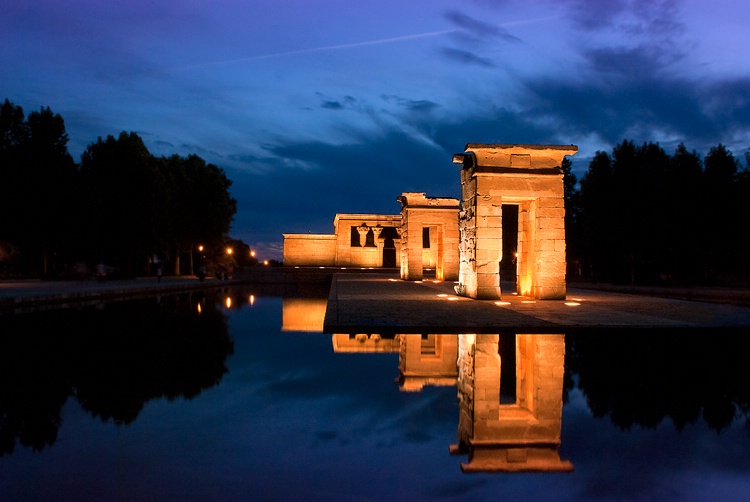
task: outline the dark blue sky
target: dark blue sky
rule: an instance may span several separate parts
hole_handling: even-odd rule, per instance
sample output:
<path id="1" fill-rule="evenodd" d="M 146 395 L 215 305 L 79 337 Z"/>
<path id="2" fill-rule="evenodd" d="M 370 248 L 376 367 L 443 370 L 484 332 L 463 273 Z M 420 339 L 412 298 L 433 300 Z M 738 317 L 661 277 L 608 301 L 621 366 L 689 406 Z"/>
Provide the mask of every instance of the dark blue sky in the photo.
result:
<path id="1" fill-rule="evenodd" d="M 424 191 L 433 196 L 458 196 L 458 174 L 450 159 L 468 143 L 554 143 L 579 145 L 573 168 L 581 174 L 596 150 L 608 150 L 624 139 L 660 142 L 669 154 L 680 141 L 703 155 L 720 141 L 741 159 L 750 144 L 750 32 L 747 28 L 750 4 L 740 1 L 602 0 L 441 0 L 354 2 L 339 0 L 269 0 L 208 2 L 0 0 L 0 100 L 6 97 L 29 113 L 47 105 L 65 118 L 74 158 L 99 136 L 135 130 L 155 155 L 195 153 L 227 170 L 239 208 L 232 233 L 271 257 L 279 257 L 283 232 L 330 232 L 335 212 L 399 212 L 395 198 L 403 191 Z"/>

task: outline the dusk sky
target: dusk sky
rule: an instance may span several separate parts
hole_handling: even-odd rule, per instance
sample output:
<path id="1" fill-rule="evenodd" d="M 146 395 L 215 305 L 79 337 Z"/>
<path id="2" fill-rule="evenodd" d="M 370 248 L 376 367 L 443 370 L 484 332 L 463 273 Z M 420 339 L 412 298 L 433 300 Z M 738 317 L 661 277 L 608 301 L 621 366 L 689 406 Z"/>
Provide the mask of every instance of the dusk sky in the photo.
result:
<path id="1" fill-rule="evenodd" d="M 239 206 L 231 234 L 261 251 L 261 257 L 281 258 L 282 233 L 332 233 L 334 213 L 399 213 L 396 197 L 404 191 L 426 192 L 428 196 L 459 197 L 459 173 L 450 158 L 468 143 L 538 143 L 579 145 L 579 153 L 572 158 L 575 173 L 581 176 L 597 149 L 607 151 L 624 139 L 659 142 L 670 155 L 681 141 L 704 157 L 709 148 L 723 142 L 742 161 L 750 143 L 750 2 L 735 0 L 461 0 L 382 0 L 368 2 L 313 0 L 194 1 L 0 0 L 0 100 L 8 99 L 29 113 L 47 105 L 66 120 L 71 155 L 79 162 L 82 151 L 99 137 L 131 130 L 140 135 L 153 155 L 196 154 L 226 170 Z"/>

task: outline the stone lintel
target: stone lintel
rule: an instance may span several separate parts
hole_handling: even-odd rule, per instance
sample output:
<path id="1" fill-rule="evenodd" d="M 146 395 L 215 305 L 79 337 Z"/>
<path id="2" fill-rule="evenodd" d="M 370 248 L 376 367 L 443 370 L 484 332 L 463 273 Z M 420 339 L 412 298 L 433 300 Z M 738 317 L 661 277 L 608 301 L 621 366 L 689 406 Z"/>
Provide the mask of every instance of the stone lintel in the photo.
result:
<path id="1" fill-rule="evenodd" d="M 281 234 L 286 239 L 291 239 L 314 240 L 333 240 L 337 237 L 333 234 Z"/>
<path id="2" fill-rule="evenodd" d="M 498 168 L 504 170 L 527 170 L 550 169 L 550 174 L 560 174 L 555 168 L 559 168 L 565 156 L 574 155 L 578 150 L 577 145 L 545 145 L 523 144 L 484 144 L 470 143 L 466 145 L 464 154 L 455 154 L 452 162 L 463 164 L 464 168 L 480 169 L 485 172 L 494 170 L 485 168 Z"/>
<path id="3" fill-rule="evenodd" d="M 422 208 L 439 209 L 443 208 L 450 209 L 459 209 L 459 200 L 455 198 L 443 197 L 427 197 L 425 192 L 403 192 L 401 196 L 397 197 L 397 201 L 401 203 L 404 208 Z"/>
<path id="4" fill-rule="evenodd" d="M 390 226 L 400 226 L 402 218 L 400 214 L 391 215 L 375 214 L 341 213 L 335 215 L 334 222 L 334 228 L 338 227 L 339 222 L 344 221 L 351 221 L 357 226 L 361 225 L 363 222 L 371 226 L 387 224 Z"/>

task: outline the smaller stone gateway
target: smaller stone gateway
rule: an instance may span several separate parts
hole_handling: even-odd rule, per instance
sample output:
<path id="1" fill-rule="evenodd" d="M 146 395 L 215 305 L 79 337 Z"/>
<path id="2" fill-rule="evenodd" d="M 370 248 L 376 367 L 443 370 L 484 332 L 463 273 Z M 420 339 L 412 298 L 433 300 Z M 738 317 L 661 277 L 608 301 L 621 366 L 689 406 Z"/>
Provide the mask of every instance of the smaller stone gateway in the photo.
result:
<path id="1" fill-rule="evenodd" d="M 502 205 L 516 205 L 518 210 L 518 232 L 516 273 L 517 293 L 539 299 L 566 299 L 566 272 L 563 174 L 561 166 L 564 156 L 576 154 L 579 149 L 574 145 L 472 144 L 467 144 L 464 153 L 454 155 L 453 162 L 461 165 L 462 206 L 459 218 L 460 234 L 460 269 L 457 293 L 476 299 L 497 299 L 501 298 L 500 263 L 503 257 Z"/>
<path id="2" fill-rule="evenodd" d="M 397 200 L 402 204 L 400 233 L 401 237 L 400 262 L 401 278 L 407 280 L 423 280 L 423 268 L 435 268 L 435 280 L 457 280 L 459 271 L 458 248 L 459 237 L 458 226 L 459 200 L 454 198 L 444 198 L 428 197 L 422 192 L 404 192 Z"/>

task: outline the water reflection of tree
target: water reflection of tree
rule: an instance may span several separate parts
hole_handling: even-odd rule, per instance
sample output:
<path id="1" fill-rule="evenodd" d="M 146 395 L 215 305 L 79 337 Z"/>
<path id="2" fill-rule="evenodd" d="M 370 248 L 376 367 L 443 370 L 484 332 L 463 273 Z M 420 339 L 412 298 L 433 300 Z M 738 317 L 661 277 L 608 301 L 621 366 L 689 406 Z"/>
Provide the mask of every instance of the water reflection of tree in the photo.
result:
<path id="1" fill-rule="evenodd" d="M 83 408 L 96 417 L 119 424 L 129 424 L 136 418 L 147 401 L 164 397 L 170 400 L 195 397 L 203 390 L 217 384 L 227 370 L 225 360 L 234 351 L 225 316 L 217 309 L 213 297 L 204 300 L 199 314 L 196 303 L 204 299 L 191 294 L 138 302 L 109 303 L 104 309 L 88 309 L 81 311 L 59 311 L 33 316 L 11 316 L 3 319 L 3 335 L 0 339 L 0 455 L 14 452 L 16 443 L 39 451 L 55 442 L 61 422 L 61 411 L 69 396 L 75 396 Z"/>
<path id="2" fill-rule="evenodd" d="M 748 335 L 735 332 L 666 332 L 654 330 L 608 332 L 568 335 L 566 363 L 569 372 L 577 378 L 578 388 L 582 391 L 593 414 L 597 417 L 609 416 L 613 423 L 622 429 L 627 429 L 635 425 L 653 429 L 668 417 L 678 430 L 701 419 L 718 432 L 727 427 L 737 418 L 744 418 L 750 428 L 750 366 L 741 341 Z"/>

